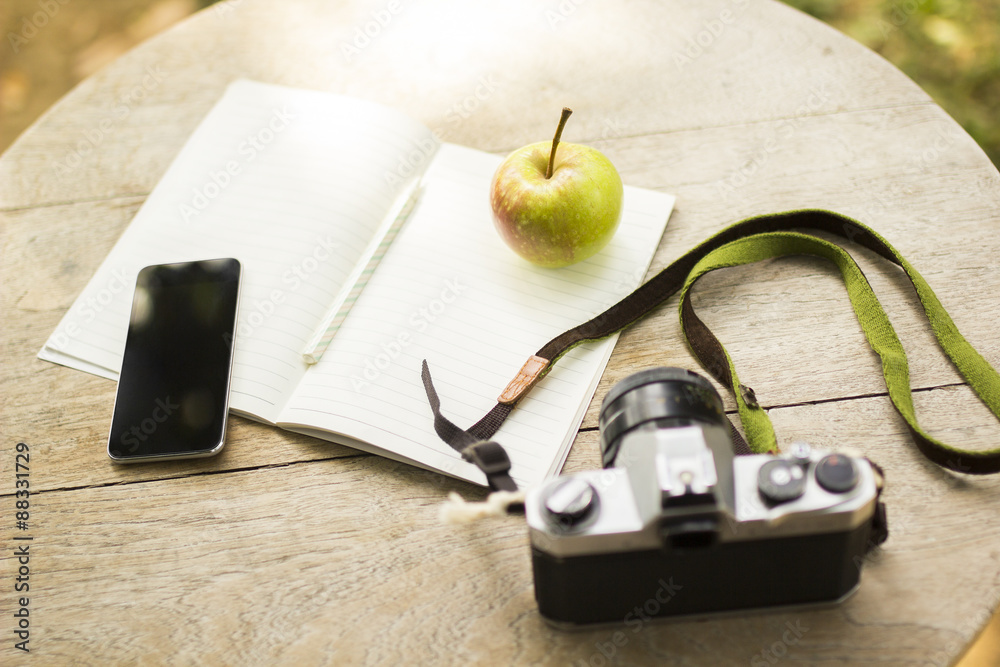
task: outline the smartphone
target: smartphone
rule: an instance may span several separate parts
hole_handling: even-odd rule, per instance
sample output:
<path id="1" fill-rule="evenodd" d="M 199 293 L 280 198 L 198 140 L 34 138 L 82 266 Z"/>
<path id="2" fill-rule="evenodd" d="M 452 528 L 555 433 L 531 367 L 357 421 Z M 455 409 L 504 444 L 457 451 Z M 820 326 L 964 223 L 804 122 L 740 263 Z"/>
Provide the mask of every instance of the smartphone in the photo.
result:
<path id="1" fill-rule="evenodd" d="M 111 460 L 119 463 L 212 456 L 224 446 L 242 269 L 236 258 L 210 260 L 147 266 L 138 273 L 115 402 L 107 450 Z"/>

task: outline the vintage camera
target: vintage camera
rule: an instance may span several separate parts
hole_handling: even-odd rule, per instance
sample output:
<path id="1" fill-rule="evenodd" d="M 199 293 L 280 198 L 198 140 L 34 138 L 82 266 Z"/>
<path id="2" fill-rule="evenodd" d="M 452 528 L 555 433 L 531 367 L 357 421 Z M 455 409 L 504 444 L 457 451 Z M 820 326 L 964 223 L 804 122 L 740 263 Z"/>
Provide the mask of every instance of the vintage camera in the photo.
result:
<path id="1" fill-rule="evenodd" d="M 856 590 L 866 553 L 887 536 L 884 506 L 880 503 L 882 472 L 866 459 L 814 450 L 803 444 L 794 445 L 786 455 L 734 455 L 732 435 L 719 395 L 705 378 L 680 368 L 653 368 L 627 377 L 608 392 L 600 411 L 601 448 L 605 469 L 556 478 L 528 492 L 525 505 L 530 532 L 536 601 L 544 618 L 557 624 L 620 623 L 650 618 L 840 600 Z"/>

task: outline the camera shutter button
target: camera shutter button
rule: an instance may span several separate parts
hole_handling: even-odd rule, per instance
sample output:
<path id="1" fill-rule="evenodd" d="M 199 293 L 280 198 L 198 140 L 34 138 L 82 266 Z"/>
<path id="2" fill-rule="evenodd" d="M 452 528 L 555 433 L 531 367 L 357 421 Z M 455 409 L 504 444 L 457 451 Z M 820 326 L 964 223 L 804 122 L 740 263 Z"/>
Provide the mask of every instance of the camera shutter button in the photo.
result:
<path id="1" fill-rule="evenodd" d="M 817 481 L 821 487 L 832 493 L 845 493 L 851 490 L 857 485 L 858 477 L 857 469 L 851 457 L 840 454 L 832 454 L 825 457 L 818 462 L 815 473 Z"/>
<path id="2" fill-rule="evenodd" d="M 561 525 L 569 527 L 574 525 L 586 517 L 596 504 L 596 491 L 592 485 L 581 479 L 570 477 L 554 487 L 547 497 L 544 504 L 546 511 Z"/>

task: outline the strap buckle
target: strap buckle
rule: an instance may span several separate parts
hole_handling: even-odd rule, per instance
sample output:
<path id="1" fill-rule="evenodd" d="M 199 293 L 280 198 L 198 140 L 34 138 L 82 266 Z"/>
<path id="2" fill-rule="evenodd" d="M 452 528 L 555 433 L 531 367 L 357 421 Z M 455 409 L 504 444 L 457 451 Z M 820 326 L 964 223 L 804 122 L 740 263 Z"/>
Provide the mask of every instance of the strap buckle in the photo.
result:
<path id="1" fill-rule="evenodd" d="M 490 488 L 495 491 L 517 491 L 517 485 L 510 476 L 511 462 L 507 453 L 499 443 L 492 441 L 485 441 L 472 444 L 464 448 L 461 453 L 463 459 L 476 465 L 486 476 Z"/>
<path id="2" fill-rule="evenodd" d="M 463 449 L 461 453 L 463 459 L 474 464 L 488 476 L 509 472 L 511 465 L 509 456 L 499 443 L 492 441 L 474 443 Z"/>

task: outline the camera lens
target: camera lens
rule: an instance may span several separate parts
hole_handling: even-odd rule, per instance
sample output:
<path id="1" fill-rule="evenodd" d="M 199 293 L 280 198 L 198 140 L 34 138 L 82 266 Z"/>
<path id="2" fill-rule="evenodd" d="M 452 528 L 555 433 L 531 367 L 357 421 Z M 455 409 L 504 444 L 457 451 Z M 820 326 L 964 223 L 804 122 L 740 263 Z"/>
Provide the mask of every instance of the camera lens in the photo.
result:
<path id="1" fill-rule="evenodd" d="M 602 402 L 599 419 L 603 467 L 613 466 L 623 435 L 648 423 L 659 428 L 665 428 L 703 423 L 728 427 L 724 416 L 721 398 L 707 379 L 691 371 L 672 367 L 658 367 L 639 372 L 624 379 L 613 387 Z"/>

